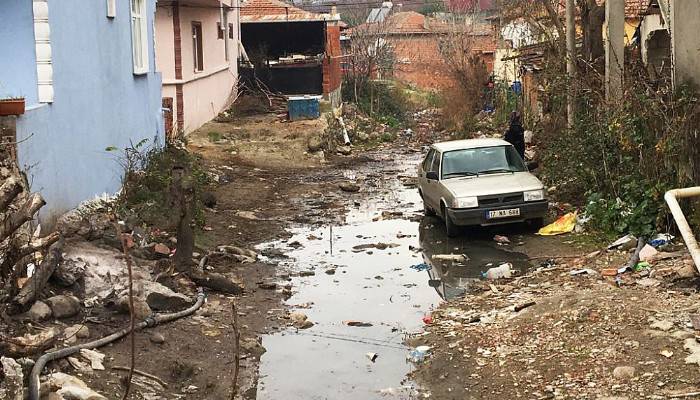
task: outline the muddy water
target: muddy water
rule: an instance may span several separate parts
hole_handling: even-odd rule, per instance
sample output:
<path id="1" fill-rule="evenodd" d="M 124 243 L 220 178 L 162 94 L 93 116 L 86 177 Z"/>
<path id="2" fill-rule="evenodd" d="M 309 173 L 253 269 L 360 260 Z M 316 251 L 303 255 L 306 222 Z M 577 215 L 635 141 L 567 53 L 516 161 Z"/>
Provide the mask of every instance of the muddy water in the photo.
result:
<path id="1" fill-rule="evenodd" d="M 313 271 L 314 276 L 297 276 L 291 279 L 295 293 L 287 302 L 292 310 L 303 312 L 316 325 L 306 330 L 288 329 L 262 338 L 266 351 L 261 360 L 257 399 L 347 399 L 414 398 L 415 391 L 405 377 L 413 366 L 405 359 L 410 350 L 403 343 L 405 336 L 421 332 L 424 317 L 445 298 L 458 296 L 489 267 L 508 260 L 518 268 L 526 268 L 525 255 L 511 252 L 484 238 L 447 239 L 439 219 L 421 217 L 421 202 L 416 189 L 405 187 L 397 177 L 412 174 L 415 159 L 402 166 L 382 161 L 380 172 L 362 171 L 366 179 L 362 194 L 348 195 L 348 212 L 338 224 L 318 228 L 298 227 L 292 230 L 293 237 L 286 241 L 266 244 L 260 247 L 282 249 L 289 258 L 278 262 L 290 272 Z M 432 262 L 434 254 L 465 254 L 469 260 Z M 358 321 L 372 326 L 349 326 L 347 321 Z M 366 353 L 377 353 L 377 357 L 373 362 Z M 346 177 L 355 178 L 354 173 L 348 170 Z"/>

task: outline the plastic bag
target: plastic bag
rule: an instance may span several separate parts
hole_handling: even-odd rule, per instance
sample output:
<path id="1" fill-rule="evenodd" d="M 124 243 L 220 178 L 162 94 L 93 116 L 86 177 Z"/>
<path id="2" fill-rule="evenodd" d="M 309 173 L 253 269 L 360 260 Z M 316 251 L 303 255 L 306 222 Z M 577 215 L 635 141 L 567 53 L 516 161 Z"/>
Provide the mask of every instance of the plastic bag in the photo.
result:
<path id="1" fill-rule="evenodd" d="M 544 227 L 539 230 L 537 234 L 539 235 L 546 236 L 561 235 L 559 234 L 569 233 L 573 231 L 576 225 L 577 221 L 577 214 L 574 212 L 564 215 L 551 224 Z"/>

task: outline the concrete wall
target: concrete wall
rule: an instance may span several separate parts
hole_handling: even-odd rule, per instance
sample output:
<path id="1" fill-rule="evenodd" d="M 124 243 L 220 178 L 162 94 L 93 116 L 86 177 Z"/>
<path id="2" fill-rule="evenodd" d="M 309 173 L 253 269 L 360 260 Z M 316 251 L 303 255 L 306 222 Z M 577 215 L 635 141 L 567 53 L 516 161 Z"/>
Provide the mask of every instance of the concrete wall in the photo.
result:
<path id="1" fill-rule="evenodd" d="M 62 0 L 49 0 L 53 68 L 54 102 L 38 106 L 17 119 L 18 153 L 20 167 L 25 168 L 33 190 L 41 192 L 48 204 L 41 212 L 40 219 L 44 222 L 49 222 L 62 213 L 99 194 L 116 192 L 120 187 L 122 171 L 115 158 L 121 153 L 104 151 L 108 146 L 127 147 L 130 141 L 137 142 L 144 138 L 159 143 L 164 143 L 161 113 L 160 76 L 155 70 L 155 56 L 151 39 L 149 56 L 150 68 L 146 75 L 133 75 L 130 12 L 129 1 L 117 1 L 117 18 L 106 18 L 106 1 Z M 3 3 L 0 7 L 0 26 L 9 25 L 21 30 L 32 25 L 31 14 L 20 20 L 6 14 Z M 155 0 L 149 0 L 148 37 L 153 38 L 153 17 L 155 10 Z M 14 35 L 9 37 L 0 34 L 0 43 L 15 39 Z M 30 5 L 31 0 L 22 0 Z"/>
<path id="2" fill-rule="evenodd" d="M 36 63 L 35 44 L 33 27 L 32 4 L 31 0 L 3 0 L 0 4 L 0 38 L 4 39 L 0 41 L 0 98 L 11 97 L 25 97 L 25 102 L 27 106 L 35 105 L 38 101 Z"/>
<path id="3" fill-rule="evenodd" d="M 237 44 L 238 36 L 237 11 L 228 12 L 228 22 L 233 24 L 233 39 L 229 39 L 226 33 L 223 39 L 218 39 L 217 24 L 220 20 L 220 12 L 218 8 L 196 7 L 180 7 L 179 16 L 181 33 L 182 79 L 175 79 L 175 42 L 173 26 L 173 11 L 171 6 L 158 7 L 156 19 L 157 41 L 157 69 L 163 73 L 163 97 L 175 97 L 175 85 L 182 85 L 183 95 L 184 126 L 180 127 L 186 134 L 198 128 L 215 117 L 229 106 L 236 87 L 238 48 Z M 204 71 L 195 71 L 194 62 L 194 46 L 192 38 L 192 21 L 200 22 L 202 26 L 203 61 Z M 174 101 L 174 114 L 177 115 L 178 104 Z M 219 1 L 213 1 L 209 6 L 217 6 Z M 226 57 L 226 42 L 228 42 L 228 61 Z M 225 4 L 230 5 L 230 0 Z"/>
<path id="4" fill-rule="evenodd" d="M 672 49 L 675 68 L 674 80 L 678 83 L 689 81 L 700 87 L 700 35 L 698 32 L 698 21 L 700 21 L 700 0 L 673 0 L 671 4 Z"/>
<path id="5" fill-rule="evenodd" d="M 505 49 L 498 49 L 495 51 L 494 62 L 494 75 L 497 81 L 504 82 L 504 83 L 511 84 L 518 79 L 519 72 L 519 64 L 518 59 L 512 59 L 504 60 L 504 58 L 510 58 L 514 56 L 516 52 L 512 49 L 503 48 Z"/>

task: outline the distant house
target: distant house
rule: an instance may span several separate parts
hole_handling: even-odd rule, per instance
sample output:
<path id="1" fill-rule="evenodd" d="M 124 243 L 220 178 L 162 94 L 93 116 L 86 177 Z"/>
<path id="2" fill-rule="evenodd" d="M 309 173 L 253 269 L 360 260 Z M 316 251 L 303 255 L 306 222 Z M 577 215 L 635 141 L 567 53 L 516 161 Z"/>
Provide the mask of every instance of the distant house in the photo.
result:
<path id="1" fill-rule="evenodd" d="M 640 42 L 642 53 L 642 57 L 653 76 L 670 76 L 676 84 L 691 82 L 700 88 L 700 34 L 698 34 L 698 21 L 700 21 L 700 3 L 696 0 L 647 0 L 649 4 L 640 26 Z"/>
<path id="2" fill-rule="evenodd" d="M 375 23 L 384 22 L 391 13 L 393 8 L 393 2 L 383 2 L 380 7 L 370 9 L 370 11 L 365 22 L 370 23 Z"/>
<path id="3" fill-rule="evenodd" d="M 481 58 L 486 65 L 489 72 L 493 72 L 495 44 L 493 33 L 490 26 L 477 23 L 449 23 L 412 11 L 392 13 L 383 23 L 363 24 L 346 31 L 350 39 L 362 35 L 372 35 L 381 36 L 380 40 L 386 40 L 388 44 L 392 46 L 396 61 L 393 70 L 394 77 L 400 80 L 424 89 L 441 89 L 454 83 L 448 73 L 440 51 L 440 40 L 450 39 L 448 35 L 461 32 L 469 36 L 472 43 L 471 52 Z"/>
<path id="4" fill-rule="evenodd" d="M 255 87 L 260 83 L 266 85 L 271 91 L 289 95 L 321 95 L 333 104 L 339 104 L 341 100 L 341 82 L 340 16 L 334 9 L 329 13 L 322 14 L 306 11 L 277 0 L 248 0 L 242 4 L 240 21 L 241 25 L 241 40 L 252 66 L 242 65 L 241 73 L 245 84 Z"/>
<path id="5" fill-rule="evenodd" d="M 191 0 L 183 1 L 159 2 L 156 11 L 156 53 L 157 67 L 163 77 L 163 106 L 165 110 L 165 124 L 169 135 L 191 132 L 212 119 L 231 104 L 237 90 L 238 71 L 239 39 L 238 9 L 232 6 L 234 0 Z"/>
<path id="6" fill-rule="evenodd" d="M 3 117 L 3 134 L 15 136 L 19 166 L 25 170 L 33 191 L 40 191 L 48 203 L 40 216 L 41 222 L 50 222 L 65 211 L 98 194 L 113 193 L 119 189 L 123 172 L 115 159 L 119 153 L 105 151 L 109 146 L 121 149 L 145 139 L 152 143 L 164 144 L 164 131 L 161 110 L 161 76 L 156 72 L 153 27 L 156 0 L 99 1 L 57 0 L 11 0 L 0 3 L 0 98 L 21 96 L 25 98 L 26 112 L 18 117 Z"/>

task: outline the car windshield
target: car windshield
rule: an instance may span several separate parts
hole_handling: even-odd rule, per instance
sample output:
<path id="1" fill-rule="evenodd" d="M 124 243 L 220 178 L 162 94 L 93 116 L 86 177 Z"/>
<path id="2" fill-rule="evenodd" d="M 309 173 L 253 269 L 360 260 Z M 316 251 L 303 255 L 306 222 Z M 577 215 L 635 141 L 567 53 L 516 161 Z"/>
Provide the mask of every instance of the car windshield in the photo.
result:
<path id="1" fill-rule="evenodd" d="M 466 176 L 474 176 L 484 174 L 519 172 L 524 172 L 526 168 L 521 158 L 513 146 L 495 146 L 487 147 L 466 149 L 444 152 L 442 159 L 442 179 Z"/>

